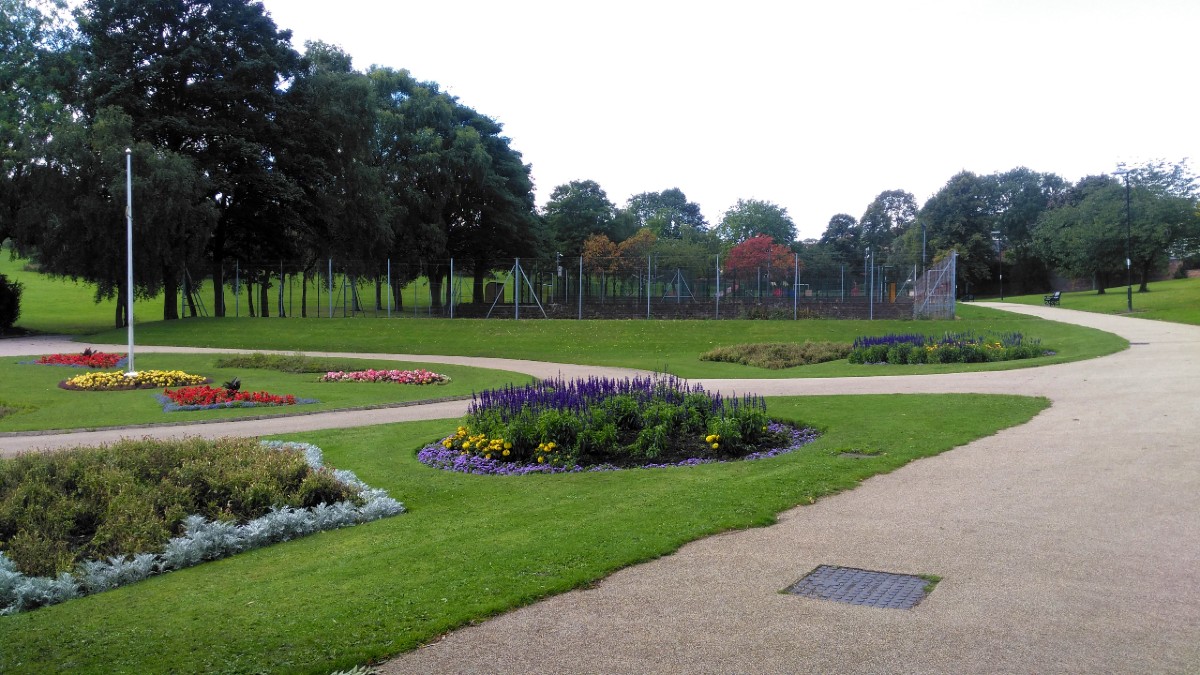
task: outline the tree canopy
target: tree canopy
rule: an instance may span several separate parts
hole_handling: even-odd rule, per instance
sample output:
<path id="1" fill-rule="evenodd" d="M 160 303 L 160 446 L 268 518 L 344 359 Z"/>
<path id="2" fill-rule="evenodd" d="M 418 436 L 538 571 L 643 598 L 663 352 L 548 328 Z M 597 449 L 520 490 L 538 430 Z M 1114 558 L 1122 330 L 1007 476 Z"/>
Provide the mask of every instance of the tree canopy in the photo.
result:
<path id="1" fill-rule="evenodd" d="M 759 235 L 766 235 L 776 242 L 789 246 L 796 239 L 796 227 L 786 209 L 768 201 L 752 199 L 739 199 L 735 205 L 726 211 L 716 230 L 720 239 L 730 245 L 737 244 Z"/>

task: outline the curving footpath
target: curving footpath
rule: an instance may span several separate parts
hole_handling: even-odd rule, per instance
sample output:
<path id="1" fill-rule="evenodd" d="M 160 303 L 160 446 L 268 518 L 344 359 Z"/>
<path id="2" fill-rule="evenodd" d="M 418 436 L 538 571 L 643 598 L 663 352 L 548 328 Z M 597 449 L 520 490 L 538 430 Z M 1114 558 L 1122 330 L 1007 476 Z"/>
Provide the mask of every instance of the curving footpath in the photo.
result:
<path id="1" fill-rule="evenodd" d="M 775 526 L 722 534 L 689 544 L 672 555 L 618 572 L 589 589 L 563 594 L 463 630 L 383 665 L 384 672 L 595 673 L 698 672 L 976 673 L 981 672 L 1200 672 L 1200 351 L 1200 327 L 1032 306 L 997 304 L 999 308 L 1097 328 L 1128 338 L 1131 349 L 1100 359 L 1041 368 L 946 375 L 833 379 L 704 381 L 709 388 L 766 395 L 971 392 L 1046 395 L 1054 404 L 1031 422 L 866 481 L 858 488 L 781 514 Z M 943 577 L 934 592 L 913 610 L 874 609 L 780 594 L 782 590 L 820 564 Z M 457 404 L 282 418 L 287 431 L 302 431 L 304 420 L 345 426 L 459 415 Z M 271 433 L 261 421 L 103 432 L 121 435 Z M 624 371 L 491 359 L 486 366 L 535 374 L 628 373 Z M 0 453 L 22 443 L 30 448 L 95 441 L 81 434 L 0 437 Z M 397 359 L 486 365 L 475 359 L 391 355 Z"/>

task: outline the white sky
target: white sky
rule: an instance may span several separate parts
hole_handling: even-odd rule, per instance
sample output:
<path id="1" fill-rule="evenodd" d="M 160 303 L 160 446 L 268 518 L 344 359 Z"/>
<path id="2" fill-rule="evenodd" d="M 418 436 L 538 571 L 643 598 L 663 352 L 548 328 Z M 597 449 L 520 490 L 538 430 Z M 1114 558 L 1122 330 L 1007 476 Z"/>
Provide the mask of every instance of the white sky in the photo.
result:
<path id="1" fill-rule="evenodd" d="M 337 44 L 351 55 L 358 70 L 374 64 L 407 69 L 419 80 L 434 80 L 465 104 L 499 121 L 532 170 L 539 207 L 556 186 L 575 179 L 595 179 L 619 207 L 633 194 L 679 187 L 713 225 L 738 198 L 766 199 L 787 208 L 803 238 L 819 237 L 832 215 L 843 212 L 859 217 L 878 192 L 905 189 L 921 204 L 962 169 L 985 174 L 1023 166 L 1076 180 L 1084 175 L 1111 172 L 1118 161 L 1189 158 L 1194 170 L 1200 163 L 1196 44 L 1200 22 L 1200 0 L 871 0 L 687 2 L 611 0 L 607 2 L 314 0 L 262 0 L 279 27 L 292 30 L 297 50 L 309 39 Z"/>

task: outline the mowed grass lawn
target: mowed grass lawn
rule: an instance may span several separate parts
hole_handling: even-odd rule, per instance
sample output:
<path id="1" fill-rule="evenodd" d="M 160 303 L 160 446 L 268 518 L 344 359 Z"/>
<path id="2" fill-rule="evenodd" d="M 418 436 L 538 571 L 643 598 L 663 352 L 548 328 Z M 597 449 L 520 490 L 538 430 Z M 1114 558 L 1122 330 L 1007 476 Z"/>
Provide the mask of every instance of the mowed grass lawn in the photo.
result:
<path id="1" fill-rule="evenodd" d="M 532 377 L 518 373 L 452 365 L 342 359 L 332 361 L 342 370 L 422 368 L 452 377 L 449 383 L 428 385 L 346 382 L 320 383 L 321 373 L 284 373 L 276 370 L 218 367 L 217 362 L 231 355 L 166 354 L 146 353 L 134 355 L 138 369 L 180 370 L 212 379 L 215 387 L 236 377 L 241 381 L 242 391 L 257 391 L 315 399 L 319 403 L 293 406 L 273 406 L 166 412 L 156 397 L 162 389 L 123 391 L 76 391 L 59 388 L 58 382 L 90 371 L 86 369 L 27 364 L 33 357 L 0 358 L 0 432 L 37 430 L 93 428 L 112 426 L 185 422 L 389 405 L 422 400 L 468 396 L 474 392 L 511 383 L 523 384 L 532 381 Z"/>
<path id="2" fill-rule="evenodd" d="M 842 321 L 829 320 L 775 321 L 724 320 L 718 321 L 626 321 L 410 319 L 193 319 L 137 325 L 137 341 L 144 344 L 226 348 L 478 356 L 605 366 L 620 366 L 671 373 L 686 378 L 839 377 L 996 370 L 1045 365 L 1101 356 L 1127 348 L 1128 342 L 1109 333 L 975 306 L 960 305 L 958 321 Z M 851 342 L 859 336 L 905 333 L 941 334 L 970 331 L 981 334 L 1021 332 L 1057 354 L 1033 360 L 997 363 L 906 366 L 861 366 L 842 361 L 778 370 L 700 360 L 700 355 L 716 347 L 749 343 L 822 341 Z M 123 344 L 127 332 L 113 330 L 89 336 L 90 341 Z"/>
<path id="3" fill-rule="evenodd" d="M 1048 405 L 1046 400 L 1011 396 L 951 395 L 770 398 L 772 415 L 817 426 L 825 435 L 796 453 L 759 461 L 680 468 L 550 476 L 486 477 L 447 473 L 423 467 L 414 457 L 419 446 L 453 431 L 454 419 L 299 434 L 291 438 L 322 446 L 329 465 L 348 469 L 407 504 L 409 513 L 362 526 L 320 534 L 151 579 L 121 589 L 0 619 L 0 672 L 291 672 L 324 673 L 384 659 L 432 640 L 445 632 L 557 593 L 586 586 L 623 567 L 671 553 L 689 541 L 726 530 L 767 525 L 783 510 L 856 486 L 861 480 L 1024 422 Z M 849 457 L 843 451 L 879 451 L 875 457 Z"/>
<path id="4" fill-rule="evenodd" d="M 1148 285 L 1148 293 L 1139 293 L 1135 282 L 1132 302 L 1134 310 L 1131 316 L 1200 326 L 1200 277 L 1153 282 Z M 1103 295 L 1094 291 L 1062 293 L 1060 307 L 1091 312 L 1114 314 L 1128 314 L 1128 286 L 1107 288 Z M 1044 294 L 1005 297 L 1006 302 L 1036 305 L 1043 305 Z"/>

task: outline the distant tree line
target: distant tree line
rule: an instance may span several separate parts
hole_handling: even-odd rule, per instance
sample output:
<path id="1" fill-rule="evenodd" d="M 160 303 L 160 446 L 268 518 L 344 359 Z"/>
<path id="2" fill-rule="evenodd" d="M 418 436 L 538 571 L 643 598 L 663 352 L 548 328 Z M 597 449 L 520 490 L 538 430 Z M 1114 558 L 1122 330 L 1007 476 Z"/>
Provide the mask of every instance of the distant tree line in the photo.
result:
<path id="1" fill-rule="evenodd" d="M 1173 255 L 1195 255 L 1200 246 L 1196 182 L 1184 162 L 1147 162 L 1122 175 L 1090 176 L 1075 183 L 1023 168 L 986 176 L 962 171 L 922 205 L 903 189 L 882 191 L 859 217 L 834 214 L 820 239 L 796 242 L 796 225 L 785 209 L 767 200 L 740 199 L 712 226 L 679 188 L 633 195 L 619 208 L 592 179 L 555 186 L 542 210 L 535 208 L 530 168 L 502 133 L 501 125 L 406 71 L 379 66 L 356 71 L 344 50 L 313 41 L 299 54 L 259 3 L 248 0 L 85 0 L 70 11 L 62 0 L 0 0 L 0 212 L 0 237 L 49 273 L 93 284 L 97 300 L 117 298 L 116 325 L 125 322 L 125 161 L 128 147 L 134 168 L 135 292 L 140 298 L 164 294 L 163 318 L 180 317 L 179 294 L 195 276 L 212 278 L 212 313 L 224 316 L 228 261 L 237 259 L 241 280 L 256 288 L 261 315 L 266 315 L 272 273 L 315 275 L 325 259 L 336 258 L 350 275 L 374 280 L 378 302 L 384 261 L 392 260 L 396 307 L 401 286 L 419 275 L 423 262 L 436 308 L 451 291 L 441 286 L 449 260 L 473 277 L 472 298 L 481 302 L 486 279 L 512 257 L 581 257 L 592 271 L 615 272 L 648 254 L 700 259 L 719 255 L 731 267 L 783 266 L 790 251 L 811 272 L 874 255 L 878 261 L 931 262 L 957 251 L 961 282 L 984 287 L 1003 272 L 1015 290 L 1045 291 L 1052 272 L 1095 279 L 1101 289 L 1124 271 L 1127 192 L 1132 264 L 1141 285 Z"/>

